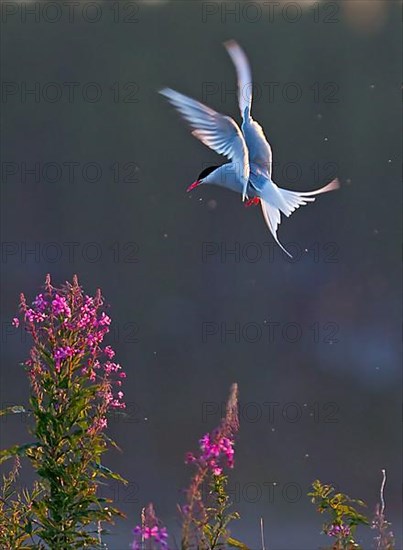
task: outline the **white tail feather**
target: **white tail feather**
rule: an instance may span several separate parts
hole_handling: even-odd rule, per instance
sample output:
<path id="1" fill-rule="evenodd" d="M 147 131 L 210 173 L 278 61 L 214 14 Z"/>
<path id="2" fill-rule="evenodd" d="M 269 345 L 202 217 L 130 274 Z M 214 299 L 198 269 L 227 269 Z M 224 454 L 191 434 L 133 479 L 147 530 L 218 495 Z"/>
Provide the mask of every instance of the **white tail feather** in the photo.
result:
<path id="1" fill-rule="evenodd" d="M 298 194 L 305 197 L 308 196 L 312 196 L 328 192 L 339 189 L 340 187 L 340 183 L 338 179 L 337 178 L 333 180 L 330 183 L 319 189 L 314 191 L 306 192 L 301 192 Z"/>
<path id="2" fill-rule="evenodd" d="M 278 239 L 277 234 L 277 230 L 278 226 L 281 222 L 280 217 L 280 211 L 263 200 L 261 198 L 261 206 L 264 218 L 267 225 L 273 237 L 276 242 L 285 253 L 292 259 L 292 256 L 283 246 Z"/>
<path id="3" fill-rule="evenodd" d="M 340 186 L 338 179 L 336 179 L 323 187 L 315 191 L 307 192 L 296 192 L 283 189 L 276 186 L 275 205 L 270 204 L 262 199 L 261 200 L 261 207 L 265 221 L 273 237 L 282 250 L 292 259 L 292 256 L 283 246 L 278 239 L 277 234 L 278 227 L 281 222 L 281 211 L 287 218 L 299 207 L 315 201 L 314 195 L 316 195 L 338 189 Z"/>
<path id="4" fill-rule="evenodd" d="M 325 186 L 317 190 L 306 192 L 298 192 L 286 190 L 278 187 L 281 197 L 278 207 L 287 218 L 298 208 L 305 205 L 309 202 L 315 202 L 315 196 L 324 193 L 338 189 L 340 185 L 337 178 Z"/>
<path id="5" fill-rule="evenodd" d="M 283 214 L 288 217 L 298 208 L 305 205 L 309 202 L 314 202 L 316 198 L 312 197 L 302 197 L 298 192 L 294 192 L 278 188 L 280 190 L 281 200 L 278 206 Z"/>

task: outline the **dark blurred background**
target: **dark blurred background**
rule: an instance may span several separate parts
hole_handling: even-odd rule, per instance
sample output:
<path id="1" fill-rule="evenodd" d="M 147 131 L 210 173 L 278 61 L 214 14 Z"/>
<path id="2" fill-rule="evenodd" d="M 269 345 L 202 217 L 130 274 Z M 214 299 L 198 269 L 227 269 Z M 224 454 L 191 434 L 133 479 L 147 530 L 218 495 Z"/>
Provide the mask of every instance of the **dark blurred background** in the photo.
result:
<path id="1" fill-rule="evenodd" d="M 182 463 L 185 451 L 196 448 L 199 437 L 216 425 L 231 382 L 239 382 L 242 421 L 230 486 L 241 520 L 233 525 L 233 533 L 254 549 L 260 548 L 259 520 L 263 516 L 269 550 L 309 550 L 330 543 L 320 532 L 322 521 L 305 495 L 315 477 L 336 484 L 338 488 L 367 502 L 370 517 L 379 498 L 382 467 L 387 469 L 386 510 L 401 549 L 400 290 L 400 182 L 401 4 L 382 0 L 327 2 L 191 2 L 174 0 L 141 2 L 1 3 L 2 127 L 1 403 L 27 402 L 28 384 L 19 362 L 26 358 L 30 342 L 9 324 L 17 309 L 20 290 L 33 299 L 48 272 L 58 286 L 76 273 L 88 293 L 100 286 L 110 305 L 114 326 L 110 341 L 127 373 L 125 391 L 129 417 L 110 419 L 110 432 L 124 452 L 110 451 L 104 462 L 132 482 L 128 490 L 117 486 L 104 489 L 129 517 L 114 527 L 107 544 L 111 550 L 128 548 L 143 505 L 152 500 L 171 533 L 179 534 L 175 508 L 193 470 Z M 278 185 L 297 190 L 317 189 L 337 174 L 343 187 L 295 213 L 279 227 L 279 238 L 296 256 L 292 262 L 274 245 L 259 208 L 244 209 L 239 196 L 219 188 L 200 188 L 188 195 L 184 191 L 204 167 L 223 160 L 192 137 L 185 124 L 157 92 L 162 86 L 172 87 L 238 119 L 234 69 L 222 43 L 232 37 L 243 46 L 251 62 L 256 90 L 253 112 L 272 144 L 275 166 L 273 176 Z M 1 447 L 27 441 L 25 418 L 10 418 L 1 423 Z M 371 548 L 373 532 L 361 528 L 357 537 L 365 548 Z"/>

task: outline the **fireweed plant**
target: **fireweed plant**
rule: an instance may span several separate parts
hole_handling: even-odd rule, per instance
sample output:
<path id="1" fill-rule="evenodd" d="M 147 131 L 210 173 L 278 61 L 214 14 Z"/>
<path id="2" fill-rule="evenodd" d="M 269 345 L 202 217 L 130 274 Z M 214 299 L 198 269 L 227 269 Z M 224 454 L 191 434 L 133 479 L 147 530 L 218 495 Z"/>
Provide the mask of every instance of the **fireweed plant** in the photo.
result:
<path id="1" fill-rule="evenodd" d="M 238 385 L 233 383 L 226 408 L 226 414 L 221 423 L 213 432 L 205 434 L 199 441 L 199 451 L 195 454 L 189 451 L 186 455 L 185 462 L 191 465 L 196 469 L 186 493 L 186 504 L 180 508 L 183 520 L 182 535 L 182 550 L 197 548 L 201 550 L 211 550 L 233 546 L 247 549 L 244 544 L 230 537 L 228 526 L 231 521 L 239 518 L 239 513 L 230 511 L 232 504 L 226 490 L 228 476 L 224 474 L 224 468 L 234 468 L 234 439 L 239 428 L 238 411 Z"/>
<path id="2" fill-rule="evenodd" d="M 386 520 L 385 515 L 385 502 L 384 493 L 386 482 L 386 470 L 382 469 L 382 481 L 380 491 L 380 503 L 377 504 L 375 514 L 372 523 L 371 528 L 375 530 L 377 534 L 374 539 L 376 550 L 393 550 L 395 547 L 395 540 L 393 532 L 390 529 L 391 523 Z"/>
<path id="3" fill-rule="evenodd" d="M 102 465 L 101 457 L 113 442 L 105 433 L 109 414 L 125 408 L 121 387 L 125 374 L 118 363 L 113 360 L 115 353 L 111 347 L 102 345 L 105 335 L 109 332 L 110 318 L 105 312 L 100 291 L 93 297 L 85 295 L 76 278 L 60 288 L 54 288 L 48 275 L 43 289 L 30 306 L 22 293 L 20 300 L 21 322 L 32 338 L 33 343 L 28 360 L 24 364 L 29 378 L 31 390 L 29 416 L 32 420 L 30 431 L 35 441 L 21 446 L 16 445 L 0 453 L 0 462 L 12 457 L 26 457 L 31 463 L 39 478 L 33 493 L 13 500 L 9 488 L 18 473 L 16 467 L 3 484 L 3 497 L 1 501 L 1 548 L 47 548 L 58 550 L 105 547 L 101 543 L 102 522 L 112 522 L 113 518 L 122 514 L 112 506 L 110 501 L 97 495 L 97 490 L 102 481 L 110 479 L 126 481 Z M 3 525 L 8 518 L 13 518 L 13 537 L 30 538 L 30 544 L 14 546 Z M 24 412 L 24 407 L 12 407 L 7 412 Z M 20 322 L 16 317 L 12 323 L 17 327 Z"/>
<path id="4" fill-rule="evenodd" d="M 369 523 L 367 518 L 356 510 L 355 505 L 362 507 L 366 506 L 363 501 L 356 499 L 352 499 L 343 493 L 336 493 L 335 489 L 330 485 L 322 484 L 318 479 L 312 483 L 312 490 L 308 495 L 316 506 L 319 513 L 328 515 L 328 519 L 323 525 L 323 533 L 333 538 L 333 543 L 330 550 L 361 550 L 360 546 L 354 539 L 354 534 L 358 525 L 368 525 Z M 395 541 L 393 533 L 390 529 L 391 525 L 385 518 L 385 509 L 384 490 L 386 483 L 386 472 L 383 468 L 382 473 L 382 480 L 380 492 L 380 504 L 377 504 L 375 514 L 370 527 L 375 530 L 377 534 L 374 538 L 374 548 L 377 550 L 393 550 L 395 547 Z"/>
<path id="5" fill-rule="evenodd" d="M 29 377 L 31 392 L 29 407 L 13 406 L 0 411 L 0 415 L 26 413 L 31 421 L 29 430 L 34 440 L 26 445 L 16 445 L 0 452 L 0 463 L 13 458 L 15 463 L 8 475 L 4 475 L 0 489 L 0 548 L 5 550 L 28 549 L 36 550 L 105 549 L 103 523 L 113 523 L 114 518 L 123 514 L 113 507 L 111 501 L 98 495 L 98 488 L 110 480 L 126 481 L 103 465 L 100 459 L 109 448 L 117 445 L 106 435 L 110 415 L 124 414 L 122 384 L 125 374 L 114 360 L 115 351 L 103 342 L 112 320 L 106 313 L 100 290 L 92 297 L 85 295 L 76 278 L 60 288 L 54 288 L 48 275 L 43 290 L 29 306 L 23 293 L 20 300 L 20 318 L 13 318 L 14 327 L 22 324 L 34 340 L 28 359 L 23 364 Z M 185 491 L 185 503 L 179 507 L 182 523 L 182 531 L 181 550 L 217 550 L 229 547 L 248 550 L 247 546 L 231 537 L 228 527 L 231 521 L 240 517 L 234 510 L 227 492 L 228 477 L 226 471 L 233 468 L 235 437 L 239 429 L 238 412 L 238 386 L 232 384 L 225 415 L 218 428 L 200 438 L 198 451 L 186 453 L 185 462 L 194 469 L 189 486 Z M 359 550 L 361 546 L 353 539 L 357 525 L 368 525 L 368 520 L 354 506 L 365 506 L 362 501 L 352 499 L 317 480 L 308 494 L 320 514 L 328 514 L 322 532 L 333 539 L 331 550 Z M 168 532 L 156 515 L 153 505 L 149 504 L 141 513 L 141 524 L 135 527 L 132 550 L 169 550 Z M 393 550 L 395 546 L 391 525 L 385 518 L 384 490 L 386 482 L 386 471 L 382 470 L 383 475 L 378 506 L 371 526 L 375 530 L 374 545 L 375 550 Z M 38 477 L 31 491 L 16 488 L 22 458 L 29 460 Z M 265 549 L 262 519 L 262 545 Z"/>
<path id="6" fill-rule="evenodd" d="M 321 514 L 326 513 L 329 517 L 327 521 L 323 524 L 323 533 L 334 538 L 334 543 L 331 548 L 334 550 L 347 550 L 360 549 L 359 545 L 355 542 L 353 537 L 356 527 L 361 524 L 368 524 L 367 518 L 357 511 L 353 505 L 357 505 L 361 507 L 365 507 L 365 503 L 361 500 L 353 499 L 342 493 L 336 493 L 333 486 L 322 484 L 319 480 L 315 480 L 312 485 L 313 490 L 307 495 L 311 497 L 311 502 L 317 505 L 317 511 Z"/>
<path id="7" fill-rule="evenodd" d="M 184 491 L 186 504 L 178 507 L 182 518 L 182 535 L 181 550 L 214 550 L 232 546 L 247 550 L 245 545 L 231 537 L 227 525 L 234 519 L 239 519 L 238 513 L 230 511 L 231 503 L 226 491 L 228 478 L 224 473 L 224 468 L 234 468 L 234 439 L 239 428 L 238 413 L 238 389 L 237 384 L 232 384 L 226 408 L 226 414 L 217 428 L 210 433 L 205 434 L 199 441 L 199 449 L 198 453 L 188 452 L 185 457 L 185 463 L 193 466 L 195 471 L 191 479 L 189 487 Z M 131 550 L 166 550 L 168 546 L 168 534 L 166 528 L 162 526 L 155 514 L 152 504 L 142 510 L 141 525 L 136 526 L 134 530 L 134 541 Z"/>
<path id="8" fill-rule="evenodd" d="M 168 550 L 168 533 L 166 528 L 162 526 L 155 513 L 152 502 L 147 507 L 142 510 L 141 519 L 141 525 L 136 526 L 133 531 L 134 535 L 134 540 L 131 546 L 132 550 L 140 550 L 151 549 Z"/>
<path id="9" fill-rule="evenodd" d="M 16 490 L 16 485 L 20 468 L 20 461 L 17 455 L 14 460 L 14 465 L 11 471 L 8 475 L 3 475 L 2 484 L 0 491 L 0 548 L 5 549 L 12 549 L 27 548 L 31 547 L 24 544 L 28 539 L 31 539 L 32 525 L 32 501 L 40 497 L 42 491 L 36 483 L 31 494 L 26 490 L 22 490 L 20 494 Z"/>

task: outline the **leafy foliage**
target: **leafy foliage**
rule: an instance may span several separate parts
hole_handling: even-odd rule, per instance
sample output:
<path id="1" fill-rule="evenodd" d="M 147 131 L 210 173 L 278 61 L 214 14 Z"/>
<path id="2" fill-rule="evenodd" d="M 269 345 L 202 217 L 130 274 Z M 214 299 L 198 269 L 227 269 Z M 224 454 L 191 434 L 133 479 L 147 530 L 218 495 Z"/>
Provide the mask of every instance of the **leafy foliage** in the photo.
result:
<path id="1" fill-rule="evenodd" d="M 17 491 L 16 484 L 20 468 L 20 460 L 16 457 L 14 461 L 14 466 L 8 475 L 3 475 L 2 484 L 0 492 L 0 548 L 7 550 L 23 549 L 34 548 L 38 549 L 42 547 L 34 542 L 32 535 L 34 529 L 35 519 L 32 508 L 32 503 L 35 499 L 39 499 L 41 495 L 41 490 L 38 484 L 35 484 L 31 493 L 24 489 L 20 492 Z"/>
<path id="2" fill-rule="evenodd" d="M 182 536 L 182 550 L 197 548 L 201 550 L 216 550 L 231 546 L 247 550 L 246 546 L 230 536 L 228 526 L 231 521 L 239 518 L 239 513 L 230 511 L 232 504 L 226 490 L 228 478 L 223 472 L 224 467 L 232 468 L 234 464 L 234 439 L 239 427 L 238 414 L 238 385 L 233 384 L 227 404 L 226 413 L 219 426 L 210 434 L 205 434 L 200 441 L 200 452 L 197 456 L 192 453 L 187 453 L 186 462 L 192 464 L 196 467 L 196 471 L 186 492 L 187 504 L 180 509 L 183 517 Z"/>
<path id="3" fill-rule="evenodd" d="M 16 496 L 11 487 L 17 476 L 16 468 L 3 481 L 3 496 L 0 518 L 4 548 L 19 548 L 30 536 L 35 547 L 62 550 L 103 547 L 100 538 L 100 522 L 111 522 L 114 517 L 123 515 L 108 500 L 97 495 L 97 488 L 104 479 L 126 481 L 102 465 L 101 458 L 107 449 L 110 441 L 104 432 L 109 411 L 114 408 L 123 408 L 122 391 L 114 396 L 114 384 L 120 386 L 121 367 L 111 361 L 114 353 L 109 346 L 103 348 L 101 344 L 109 329 L 110 318 L 102 311 L 103 302 L 100 291 L 94 299 L 84 294 L 76 279 L 57 290 L 53 287 L 48 276 L 43 293 L 37 296 L 31 307 L 27 306 L 25 296 L 21 295 L 21 310 L 26 330 L 31 334 L 34 343 L 25 365 L 31 383 L 30 416 L 33 422 L 29 429 L 35 441 L 24 445 L 16 445 L 0 453 L 0 461 L 22 456 L 29 460 L 39 478 L 32 493 L 24 492 Z M 10 407 L 2 413 L 24 412 L 24 407 Z M 118 381 L 112 377 L 117 374 Z"/>
<path id="4" fill-rule="evenodd" d="M 358 525 L 367 525 L 368 521 L 366 517 L 357 511 L 353 504 L 362 507 L 366 506 L 363 501 L 356 499 L 352 499 L 348 496 L 342 493 L 336 493 L 334 487 L 330 485 L 322 484 L 318 479 L 312 483 L 313 491 L 308 493 L 311 498 L 312 503 L 316 504 L 319 514 L 328 513 L 328 519 L 323 525 L 323 532 L 336 540 L 332 546 L 332 550 L 347 550 L 360 549 L 359 545 L 354 541 L 353 535 Z"/>
<path id="5" fill-rule="evenodd" d="M 126 483 L 121 476 L 103 465 L 101 459 L 108 448 L 117 446 L 105 433 L 109 417 L 125 408 L 121 386 L 125 375 L 119 364 L 112 361 L 115 353 L 110 346 L 103 346 L 103 340 L 109 329 L 110 319 L 105 313 L 100 290 L 93 298 L 84 294 L 76 279 L 58 289 L 53 287 L 48 276 L 42 293 L 28 307 L 25 297 L 21 294 L 21 311 L 23 322 L 33 341 L 29 359 L 24 363 L 32 387 L 28 407 L 15 405 L 0 411 L 0 415 L 26 413 L 30 421 L 29 431 L 34 441 L 0 451 L 0 464 L 14 457 L 14 467 L 4 476 L 0 490 L 0 549 L 58 550 L 107 548 L 102 542 L 103 524 L 124 515 L 111 505 L 111 500 L 98 496 L 98 487 L 109 479 Z M 198 453 L 187 453 L 186 462 L 196 467 L 186 493 L 186 505 L 179 507 L 183 519 L 181 550 L 221 550 L 228 547 L 247 550 L 247 546 L 230 535 L 229 524 L 239 517 L 227 492 L 228 477 L 223 470 L 233 468 L 235 437 L 239 428 L 238 413 L 238 386 L 233 383 L 227 404 L 226 413 L 218 427 L 200 439 Z M 323 533 L 334 539 L 330 550 L 361 550 L 354 538 L 356 527 L 368 524 L 368 519 L 356 508 L 365 506 L 364 502 L 350 497 L 317 480 L 308 494 L 320 514 L 328 515 L 323 527 Z M 168 550 L 168 532 L 156 515 L 152 503 L 142 510 L 141 523 L 134 530 L 133 550 Z M 395 542 L 390 523 L 386 520 L 384 493 L 386 474 L 384 469 L 379 501 L 371 527 L 376 530 L 376 550 L 394 550 Z M 20 457 L 27 459 L 35 470 L 38 478 L 31 491 L 16 486 L 21 465 Z M 14 317 L 13 324 L 18 327 L 19 320 Z"/>

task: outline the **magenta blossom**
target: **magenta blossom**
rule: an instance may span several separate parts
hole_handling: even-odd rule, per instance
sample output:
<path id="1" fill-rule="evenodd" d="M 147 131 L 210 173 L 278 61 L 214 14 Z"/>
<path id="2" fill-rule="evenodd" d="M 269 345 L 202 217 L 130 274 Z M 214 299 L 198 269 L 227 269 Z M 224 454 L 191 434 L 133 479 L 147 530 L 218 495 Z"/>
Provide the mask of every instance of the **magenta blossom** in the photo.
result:
<path id="1" fill-rule="evenodd" d="M 224 490 L 227 478 L 222 476 L 225 467 L 234 468 L 234 443 L 236 434 L 239 428 L 238 411 L 238 387 L 235 382 L 231 387 L 229 398 L 227 402 L 226 413 L 219 426 L 210 433 L 205 434 L 199 441 L 199 453 L 186 452 L 185 462 L 194 465 L 195 469 L 189 486 L 186 490 L 186 504 L 180 507 L 183 517 L 182 540 L 184 548 L 199 548 L 201 539 L 206 535 L 201 533 L 201 527 L 209 524 L 210 519 L 215 523 L 215 519 L 211 517 L 212 511 L 217 503 L 213 503 L 213 509 L 209 498 L 213 487 L 215 493 L 217 486 Z M 209 487 L 208 496 L 204 494 L 203 487 Z"/>
<path id="2" fill-rule="evenodd" d="M 143 546 L 142 542 L 147 540 L 155 543 L 156 547 L 162 550 L 168 550 L 168 533 L 166 528 L 160 525 L 152 504 L 151 503 L 143 510 L 142 519 L 143 524 L 135 527 L 133 531 L 135 538 L 132 544 L 132 550 L 141 550 Z"/>
<path id="3" fill-rule="evenodd" d="M 111 361 L 116 352 L 109 346 L 103 346 L 103 340 L 110 330 L 111 318 L 104 312 L 102 295 L 99 290 L 94 298 L 84 294 L 76 278 L 69 284 L 57 289 L 52 286 L 48 275 L 44 290 L 36 296 L 30 307 L 26 303 L 25 295 L 21 294 L 21 311 L 26 330 L 32 335 L 34 342 L 29 359 L 26 363 L 33 387 L 39 392 L 38 380 L 48 376 L 68 377 L 74 380 L 78 377 L 88 378 L 88 383 L 98 384 L 99 412 L 94 418 L 94 429 L 100 430 L 106 427 L 106 414 L 109 409 L 115 408 L 119 409 L 124 408 L 123 393 L 120 389 L 125 374 L 119 364 Z M 12 324 L 17 327 L 20 321 L 15 317 Z"/>
<path id="4" fill-rule="evenodd" d="M 349 527 L 346 525 L 341 525 L 333 524 L 328 528 L 327 533 L 329 536 L 336 537 L 345 537 L 349 536 L 351 532 Z"/>
<path id="5" fill-rule="evenodd" d="M 222 420 L 220 426 L 211 433 L 207 433 L 199 440 L 200 452 L 198 456 L 190 452 L 185 455 L 185 463 L 195 463 L 199 468 L 211 470 L 214 475 L 221 475 L 224 465 L 230 468 L 234 468 L 234 438 L 239 426 L 238 417 L 237 386 L 235 383 L 231 390 L 231 394 L 227 406 L 226 416 Z"/>
<path id="6" fill-rule="evenodd" d="M 52 311 L 54 315 L 58 316 L 62 316 L 66 318 L 71 318 L 71 310 L 69 306 L 65 297 L 56 294 L 55 298 L 52 301 Z M 34 303 L 35 305 L 39 298 L 42 300 L 38 303 L 44 308 L 40 310 L 44 311 L 46 306 L 46 302 L 43 298 L 43 294 L 40 294 Z"/>
<path id="7" fill-rule="evenodd" d="M 207 466 L 212 471 L 214 475 L 221 475 L 223 468 L 223 464 L 233 469 L 234 463 L 234 441 L 227 437 L 222 436 L 222 434 L 213 432 L 213 434 L 205 434 L 199 441 L 201 452 L 197 458 L 193 453 L 189 452 L 186 454 L 185 463 L 197 463 L 202 467 Z"/>
<path id="8" fill-rule="evenodd" d="M 61 366 L 61 361 L 74 356 L 74 352 L 73 348 L 69 346 L 65 346 L 65 347 L 56 348 L 53 353 L 53 356 L 55 360 L 55 367 L 58 372 L 60 372 Z"/>
<path id="9" fill-rule="evenodd" d="M 104 350 L 104 352 L 109 359 L 112 359 L 115 355 L 115 351 L 110 347 L 112 346 L 106 346 Z"/>

